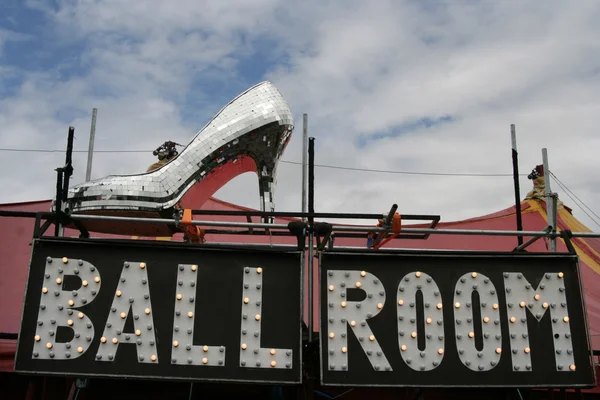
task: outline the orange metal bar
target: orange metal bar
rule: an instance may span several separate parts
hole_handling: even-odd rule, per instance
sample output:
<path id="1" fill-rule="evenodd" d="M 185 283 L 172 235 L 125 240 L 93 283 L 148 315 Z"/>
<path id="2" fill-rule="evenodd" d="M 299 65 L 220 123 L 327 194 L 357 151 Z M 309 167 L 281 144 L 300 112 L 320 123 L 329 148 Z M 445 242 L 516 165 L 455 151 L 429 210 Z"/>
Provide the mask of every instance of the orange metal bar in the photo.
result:
<path id="1" fill-rule="evenodd" d="M 378 245 L 374 247 L 374 249 L 378 249 L 399 235 L 401 231 L 401 223 L 402 219 L 400 214 L 399 213 L 395 213 L 392 220 L 392 225 L 391 229 L 393 233 L 381 241 Z"/>
<path id="2" fill-rule="evenodd" d="M 181 229 L 186 237 L 193 243 L 197 244 L 205 242 L 205 231 L 199 227 L 192 225 L 192 209 L 184 209 L 182 219 L 180 223 Z"/>

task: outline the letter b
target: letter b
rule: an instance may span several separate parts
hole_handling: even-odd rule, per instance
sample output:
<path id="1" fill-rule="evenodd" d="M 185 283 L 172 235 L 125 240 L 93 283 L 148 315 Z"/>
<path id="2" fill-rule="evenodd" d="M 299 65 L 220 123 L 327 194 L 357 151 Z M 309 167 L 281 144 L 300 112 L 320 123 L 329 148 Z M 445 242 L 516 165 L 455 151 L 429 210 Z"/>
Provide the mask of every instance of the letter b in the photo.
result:
<path id="1" fill-rule="evenodd" d="M 66 256 L 62 259 L 47 257 L 41 298 L 39 307 L 37 324 L 32 355 L 33 359 L 55 359 L 60 360 L 77 358 L 83 354 L 89 347 L 94 336 L 94 327 L 92 321 L 82 312 L 74 308 L 84 306 L 93 301 L 100 289 L 101 281 L 99 271 L 91 264 L 82 260 L 69 260 Z M 56 343 L 56 335 L 58 327 L 65 327 L 71 329 L 74 338 L 70 341 L 65 343 Z M 63 288 L 65 276 L 74 276 L 80 278 L 81 286 L 76 290 L 69 291 Z"/>

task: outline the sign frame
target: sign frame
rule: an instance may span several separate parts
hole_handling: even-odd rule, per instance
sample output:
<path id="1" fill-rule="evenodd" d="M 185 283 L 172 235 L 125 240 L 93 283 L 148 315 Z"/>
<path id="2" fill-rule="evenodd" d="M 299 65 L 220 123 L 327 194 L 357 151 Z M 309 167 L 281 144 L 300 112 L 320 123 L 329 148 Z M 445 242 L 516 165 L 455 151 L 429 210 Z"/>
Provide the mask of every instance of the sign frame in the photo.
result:
<path id="1" fill-rule="evenodd" d="M 182 242 L 117 239 L 91 239 L 55 237 L 33 238 L 27 278 L 23 302 L 13 372 L 34 376 L 62 376 L 82 378 L 98 378 L 173 381 L 227 383 L 236 383 L 247 384 L 252 383 L 285 385 L 302 384 L 303 372 L 303 323 L 304 275 L 305 253 L 292 246 L 272 247 L 268 245 L 262 246 L 227 244 L 212 244 L 192 245 Z M 256 253 L 259 258 L 261 254 L 270 254 L 274 257 L 287 257 L 288 260 L 295 259 L 293 268 L 290 264 L 280 266 L 287 275 L 293 271 L 293 280 L 297 282 L 298 298 L 293 300 L 294 308 L 298 318 L 294 335 L 298 335 L 298 342 L 292 346 L 292 365 L 290 369 L 277 371 L 269 369 L 262 370 L 257 368 L 248 368 L 247 373 L 237 372 L 234 378 L 206 376 L 199 376 L 194 374 L 178 375 L 115 373 L 99 373 L 95 372 L 83 373 L 79 371 L 54 371 L 47 369 L 34 370 L 21 367 L 23 362 L 31 361 L 31 352 L 24 351 L 23 347 L 25 315 L 26 310 L 36 312 L 37 304 L 27 305 L 32 285 L 32 264 L 40 257 L 46 258 L 46 255 L 40 256 L 36 254 L 41 244 L 58 245 L 68 251 L 69 246 L 90 246 L 98 248 L 107 247 L 111 249 L 134 248 L 136 255 L 145 249 L 155 249 L 152 251 L 179 252 L 186 253 L 201 257 L 203 253 L 232 253 L 242 258 L 244 254 Z M 238 364 L 226 369 L 231 372 L 231 368 L 240 369 L 240 349 L 234 342 L 225 344 L 226 350 L 225 358 L 231 352 L 237 355 L 232 360 Z M 109 265 L 98 267 L 105 269 L 111 268 L 118 269 L 122 268 L 116 256 L 109 256 Z M 94 321 L 96 326 L 93 339 L 94 343 L 98 341 L 104 329 L 101 322 Z M 271 372 L 293 375 L 293 378 L 269 379 L 268 377 Z M 171 326 L 171 334 L 164 332 L 156 342 L 156 347 L 160 346 L 159 341 L 166 341 L 166 337 L 174 334 Z M 162 364 L 170 363 L 171 353 L 161 355 Z M 180 263 L 176 257 L 171 265 L 165 267 L 175 270 Z M 192 365 L 178 366 L 186 368 L 206 368 L 206 366 Z M 95 345 L 87 351 L 95 352 L 99 346 Z M 255 377 L 261 373 L 267 376 L 267 378 Z M 200 273 L 202 265 L 195 262 L 198 266 L 198 273 Z M 42 282 L 34 284 L 42 289 Z M 246 273 L 245 268 L 240 270 L 240 274 Z M 44 265 L 35 267 L 44 270 Z M 251 376 L 247 378 L 237 378 L 241 376 Z M 157 300 L 159 296 L 151 293 Z M 148 284 L 153 283 L 149 277 Z M 147 260 L 149 266 L 151 260 Z M 240 336 L 239 330 L 236 336 Z M 241 289 L 240 294 L 245 289 Z M 263 326 L 262 331 L 266 331 Z"/>
<path id="2" fill-rule="evenodd" d="M 318 298 L 319 302 L 319 366 L 320 384 L 325 387 L 331 386 L 340 387 L 419 387 L 442 388 L 462 388 L 466 387 L 485 388 L 505 388 L 509 387 L 544 388 L 594 388 L 597 384 L 597 377 L 594 365 L 589 322 L 583 280 L 578 256 L 572 253 L 564 252 L 553 253 L 533 252 L 510 252 L 469 250 L 407 249 L 381 249 L 376 251 L 354 248 L 338 248 L 324 253 L 320 253 L 318 258 L 319 290 Z M 529 384 L 515 383 L 497 384 L 481 384 L 476 382 L 460 384 L 429 383 L 425 382 L 414 383 L 409 380 L 399 383 L 373 383 L 357 382 L 348 373 L 347 382 L 337 381 L 328 381 L 325 376 L 328 365 L 326 361 L 328 345 L 327 322 L 327 294 L 328 290 L 327 281 L 328 268 L 326 259 L 333 256 L 352 257 L 362 257 L 366 260 L 374 260 L 392 257 L 419 257 L 442 258 L 446 257 L 469 258 L 503 258 L 515 260 L 520 259 L 567 259 L 574 263 L 577 278 L 578 294 L 581 302 L 587 349 L 589 353 L 589 366 L 592 382 L 588 383 L 565 384 L 559 383 Z M 418 267 L 410 266 L 397 275 L 399 280 L 403 274 L 418 271 Z M 501 320 L 506 318 L 506 305 L 500 300 Z M 368 266 L 358 269 L 350 265 L 346 270 L 359 272 L 363 270 L 369 272 Z M 352 329 L 348 320 L 345 324 L 347 331 L 348 337 L 353 336 Z M 448 336 L 450 342 L 445 346 L 455 346 L 455 339 Z M 397 293 L 391 292 L 387 295 L 394 298 Z M 506 339 L 502 336 L 502 342 L 506 348 Z M 461 365 L 459 360 L 452 360 L 457 365 Z M 392 351 L 401 351 L 398 345 Z M 393 330 L 397 333 L 397 320 Z M 364 362 L 369 363 L 365 353 Z M 525 311 L 528 318 L 532 315 Z M 505 356 L 511 356 L 507 350 Z M 361 352 L 360 346 L 355 351 Z M 507 332 L 503 330 L 503 334 L 507 336 Z M 430 371 L 422 371 L 423 375 Z M 332 268 L 339 270 L 344 268 Z M 355 342 L 359 343 L 355 336 Z M 429 378 L 433 378 L 430 373 Z"/>

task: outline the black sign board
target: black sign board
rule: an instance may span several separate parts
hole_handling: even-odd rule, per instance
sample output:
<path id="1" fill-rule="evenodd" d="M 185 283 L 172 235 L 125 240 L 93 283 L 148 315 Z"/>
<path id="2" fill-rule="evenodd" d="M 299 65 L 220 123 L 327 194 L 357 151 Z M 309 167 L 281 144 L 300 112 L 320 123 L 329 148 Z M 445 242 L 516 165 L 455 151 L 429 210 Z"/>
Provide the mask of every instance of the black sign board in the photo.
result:
<path id="1" fill-rule="evenodd" d="M 301 383 L 302 253 L 293 251 L 222 248 L 168 242 L 65 239 L 35 239 L 32 256 L 15 365 L 16 372 L 66 375 L 79 377 L 102 376 L 167 379 L 252 382 Z"/>
<path id="2" fill-rule="evenodd" d="M 324 252 L 320 260 L 320 302 L 321 380 L 324 385 L 371 386 L 459 387 L 464 386 L 495 387 L 509 386 L 526 387 L 593 387 L 596 383 L 591 354 L 582 285 L 577 257 L 567 254 L 553 254 L 449 252 L 426 252 L 418 251 L 369 253 L 357 252 Z"/>

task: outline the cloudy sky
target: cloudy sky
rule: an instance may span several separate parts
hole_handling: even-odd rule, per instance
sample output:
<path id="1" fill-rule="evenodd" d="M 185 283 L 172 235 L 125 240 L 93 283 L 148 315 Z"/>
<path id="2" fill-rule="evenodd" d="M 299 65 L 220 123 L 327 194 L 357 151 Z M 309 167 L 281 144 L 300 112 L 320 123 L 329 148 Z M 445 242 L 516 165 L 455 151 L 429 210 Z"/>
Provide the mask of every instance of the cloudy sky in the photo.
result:
<path id="1" fill-rule="evenodd" d="M 261 80 L 271 80 L 287 99 L 296 117 L 296 132 L 283 161 L 301 161 L 302 113 L 309 113 L 309 133 L 316 138 L 316 163 L 326 165 L 394 171 L 474 174 L 508 174 L 494 177 L 398 174 L 316 168 L 316 211 L 384 212 L 396 201 L 402 213 L 441 214 L 443 221 L 475 216 L 510 206 L 514 202 L 510 142 L 510 123 L 517 127 L 521 172 L 526 174 L 541 161 L 541 148 L 547 147 L 553 173 L 600 216 L 600 157 L 600 3 L 593 1 L 415 1 L 231 0 L 227 1 L 7 0 L 0 1 L 0 149 L 65 149 L 68 125 L 76 127 L 74 183 L 84 181 L 92 107 L 98 108 L 96 150 L 107 151 L 95 153 L 92 177 L 143 172 L 154 160 L 151 150 L 167 139 L 186 144 L 208 120 L 233 97 Z M 64 163 L 64 153 L 0 152 L 2 167 L 0 203 L 51 198 L 55 186 L 55 168 Z M 300 210 L 301 169 L 296 163 L 280 164 L 276 198 L 277 210 Z M 258 208 L 256 176 L 246 174 L 232 181 L 216 194 L 218 198 Z M 600 229 L 553 181 L 553 188 L 583 222 L 596 231 Z M 531 181 L 521 177 L 522 197 L 531 187 Z M 150 150 L 145 152 L 117 153 L 112 151 Z"/>

